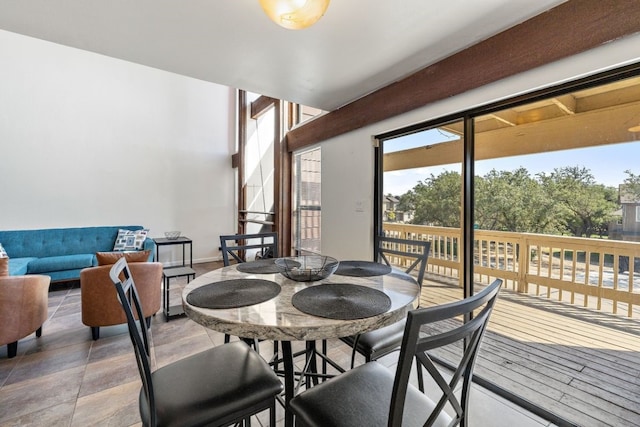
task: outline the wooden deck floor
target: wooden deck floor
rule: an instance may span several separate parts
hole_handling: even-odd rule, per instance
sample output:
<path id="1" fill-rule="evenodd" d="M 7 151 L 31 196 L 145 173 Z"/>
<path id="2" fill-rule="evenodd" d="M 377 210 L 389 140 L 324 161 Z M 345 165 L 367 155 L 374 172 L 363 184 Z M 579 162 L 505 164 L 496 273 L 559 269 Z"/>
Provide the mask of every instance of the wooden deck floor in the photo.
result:
<path id="1" fill-rule="evenodd" d="M 538 297 L 521 295 L 503 288 L 495 308 L 476 365 L 476 374 L 580 426 L 640 426 L 640 321 L 602 313 Z M 462 290 L 435 276 L 431 276 L 423 283 L 422 306 L 444 303 L 461 298 Z"/>

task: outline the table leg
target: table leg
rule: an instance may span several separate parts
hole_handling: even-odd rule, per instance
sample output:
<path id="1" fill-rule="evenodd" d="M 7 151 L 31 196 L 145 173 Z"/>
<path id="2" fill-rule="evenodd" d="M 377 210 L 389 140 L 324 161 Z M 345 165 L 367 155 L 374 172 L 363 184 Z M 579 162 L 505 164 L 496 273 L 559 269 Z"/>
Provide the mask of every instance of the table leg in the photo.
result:
<path id="1" fill-rule="evenodd" d="M 163 313 L 165 316 L 165 321 L 168 321 L 168 314 L 167 305 L 168 301 L 167 300 L 168 296 L 167 285 L 167 279 L 164 273 L 163 274 L 163 288 L 162 292 L 163 298 Z"/>
<path id="2" fill-rule="evenodd" d="M 309 370 L 312 374 L 317 374 L 316 345 L 315 341 L 306 341 L 306 359 Z M 312 383 L 314 385 L 318 385 L 318 379 L 317 375 L 308 376 L 308 375 L 306 379 L 306 387 L 310 388 Z"/>
<path id="3" fill-rule="evenodd" d="M 328 357 L 327 352 L 327 340 L 325 339 L 323 340 L 322 341 L 322 354 Z M 322 374 L 325 375 L 327 374 L 327 361 L 323 356 L 322 367 Z M 326 381 L 326 377 L 322 377 L 322 382 Z"/>
<path id="4" fill-rule="evenodd" d="M 289 401 L 293 398 L 294 390 L 294 373 L 293 358 L 290 341 L 281 341 L 282 351 L 283 355 L 284 373 L 285 404 L 285 427 L 293 427 L 293 415 L 289 408 Z"/>

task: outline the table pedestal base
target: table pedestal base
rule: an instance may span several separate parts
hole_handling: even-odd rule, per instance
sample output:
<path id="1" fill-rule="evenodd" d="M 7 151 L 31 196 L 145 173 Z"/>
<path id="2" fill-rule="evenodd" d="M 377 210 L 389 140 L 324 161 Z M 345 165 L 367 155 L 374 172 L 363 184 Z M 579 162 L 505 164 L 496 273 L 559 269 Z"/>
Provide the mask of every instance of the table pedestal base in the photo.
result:
<path id="1" fill-rule="evenodd" d="M 282 375 L 284 379 L 284 402 L 281 401 L 285 409 L 285 427 L 289 427 L 293 426 L 293 415 L 289 409 L 288 404 L 290 401 L 298 392 L 303 383 L 307 388 L 313 385 L 317 385 L 320 380 L 324 381 L 335 376 L 332 374 L 327 374 L 327 367 L 330 365 L 340 372 L 346 371 L 327 356 L 327 347 L 326 343 L 323 339 L 321 352 L 317 350 L 315 341 L 307 341 L 305 344 L 305 350 L 294 354 L 291 345 L 291 341 L 280 341 L 282 349 L 282 359 L 277 359 L 272 362 L 276 372 Z M 294 358 L 304 354 L 305 356 L 305 365 L 302 371 L 296 372 L 294 369 Z M 322 372 L 318 372 L 317 358 L 322 359 Z M 284 371 L 280 371 L 277 369 L 279 361 L 283 361 Z"/>

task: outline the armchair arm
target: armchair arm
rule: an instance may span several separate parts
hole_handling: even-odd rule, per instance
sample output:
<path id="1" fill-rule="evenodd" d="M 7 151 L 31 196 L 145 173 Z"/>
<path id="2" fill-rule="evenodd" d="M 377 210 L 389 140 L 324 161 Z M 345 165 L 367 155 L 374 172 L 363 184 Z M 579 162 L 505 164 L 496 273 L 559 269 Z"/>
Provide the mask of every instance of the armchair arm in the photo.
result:
<path id="1" fill-rule="evenodd" d="M 48 294 L 51 277 L 43 275 L 27 275 L 25 276 L 6 276 L 0 277 L 0 326 L 0 345 L 11 343 L 25 337 L 39 329 L 48 318 Z"/>

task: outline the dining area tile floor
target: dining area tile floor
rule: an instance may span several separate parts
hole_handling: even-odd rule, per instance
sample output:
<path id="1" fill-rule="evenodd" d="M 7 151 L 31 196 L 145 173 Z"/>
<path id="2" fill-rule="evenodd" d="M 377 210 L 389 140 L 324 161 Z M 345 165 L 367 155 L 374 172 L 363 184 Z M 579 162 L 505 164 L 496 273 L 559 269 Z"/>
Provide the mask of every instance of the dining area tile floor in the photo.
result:
<path id="1" fill-rule="evenodd" d="M 78 281 L 54 285 L 49 294 L 49 317 L 43 328 L 42 337 L 36 338 L 34 334 L 18 342 L 18 356 L 8 360 L 6 345 L 0 349 L 0 426 L 141 426 L 138 408 L 138 396 L 141 384 L 131 343 L 125 325 L 100 328 L 100 340 L 92 341 L 89 327 L 81 322 L 80 291 Z M 157 368 L 224 342 L 224 335 L 204 327 L 185 317 L 175 318 L 167 323 L 161 311 L 153 317 L 150 332 L 153 366 Z M 552 424 L 481 388 L 473 385 L 470 401 L 470 427 L 499 426 L 539 427 Z M 350 348 L 338 340 L 328 340 L 329 356 L 345 368 L 350 364 Z M 222 267 L 222 262 L 194 264 L 197 275 Z M 171 296 L 172 302 L 180 300 L 180 288 L 186 284 L 185 280 L 172 282 Z M 273 356 L 273 345 L 269 342 L 261 342 L 260 352 L 267 361 Z M 395 368 L 397 357 L 396 353 L 385 357 L 380 361 L 391 369 Z M 252 425 L 267 426 L 267 414 L 263 413 L 254 418 Z M 277 424 L 283 426 L 284 414 L 282 407 L 277 405 Z M 302 349 L 305 343 L 294 343 L 294 351 Z M 304 360 L 296 360 L 296 367 L 301 370 Z"/>

